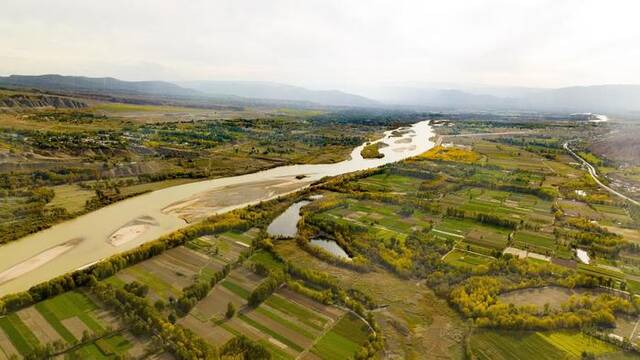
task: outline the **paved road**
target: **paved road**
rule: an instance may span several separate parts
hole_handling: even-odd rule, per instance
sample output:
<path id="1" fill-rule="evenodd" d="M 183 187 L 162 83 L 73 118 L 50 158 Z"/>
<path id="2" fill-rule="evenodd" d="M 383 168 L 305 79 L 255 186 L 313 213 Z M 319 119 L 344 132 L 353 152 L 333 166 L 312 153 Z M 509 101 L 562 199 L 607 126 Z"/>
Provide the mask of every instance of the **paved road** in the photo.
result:
<path id="1" fill-rule="evenodd" d="M 584 165 L 585 165 L 594 181 L 600 185 L 603 188 L 609 192 L 638 206 L 640 206 L 640 202 L 637 201 L 609 187 L 600 181 L 596 169 L 592 165 L 582 158 L 569 148 L 569 142 L 565 142 L 563 146 L 572 156 L 580 161 Z"/>

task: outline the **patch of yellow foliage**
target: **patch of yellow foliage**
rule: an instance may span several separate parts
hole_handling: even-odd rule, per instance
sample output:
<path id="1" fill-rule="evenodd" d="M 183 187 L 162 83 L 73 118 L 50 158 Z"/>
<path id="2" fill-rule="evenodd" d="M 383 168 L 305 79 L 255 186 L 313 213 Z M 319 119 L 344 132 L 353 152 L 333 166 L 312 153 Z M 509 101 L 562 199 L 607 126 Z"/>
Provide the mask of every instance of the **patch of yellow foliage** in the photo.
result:
<path id="1" fill-rule="evenodd" d="M 472 163 L 476 162 L 480 159 L 480 155 L 472 150 L 456 147 L 452 147 L 437 146 L 419 156 L 431 160 L 437 160 L 457 162 L 468 163 Z"/>

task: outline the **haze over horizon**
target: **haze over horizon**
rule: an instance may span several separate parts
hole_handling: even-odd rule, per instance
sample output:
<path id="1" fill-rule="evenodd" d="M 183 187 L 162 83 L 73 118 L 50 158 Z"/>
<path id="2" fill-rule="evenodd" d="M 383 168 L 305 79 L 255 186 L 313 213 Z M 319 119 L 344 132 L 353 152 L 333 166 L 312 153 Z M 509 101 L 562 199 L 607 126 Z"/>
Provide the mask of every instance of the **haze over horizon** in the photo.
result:
<path id="1" fill-rule="evenodd" d="M 557 87 L 580 85 L 640 83 L 640 48 L 630 45 L 640 37 L 640 27 L 633 25 L 640 6 L 634 1 L 617 2 L 615 7 L 596 1 L 466 1 L 432 2 L 410 1 L 393 4 L 381 1 L 354 2 L 326 1 L 300 2 L 283 0 L 268 3 L 245 1 L 192 1 L 178 5 L 176 1 L 98 2 L 60 1 L 54 6 L 43 6 L 41 2 L 8 0 L 0 14 L 0 47 L 0 75 L 57 73 L 69 75 L 110 76 L 126 80 L 157 80 L 176 81 L 199 80 L 270 81 L 313 87 L 352 89 L 359 87 L 395 84 L 450 83 L 502 86 Z"/>

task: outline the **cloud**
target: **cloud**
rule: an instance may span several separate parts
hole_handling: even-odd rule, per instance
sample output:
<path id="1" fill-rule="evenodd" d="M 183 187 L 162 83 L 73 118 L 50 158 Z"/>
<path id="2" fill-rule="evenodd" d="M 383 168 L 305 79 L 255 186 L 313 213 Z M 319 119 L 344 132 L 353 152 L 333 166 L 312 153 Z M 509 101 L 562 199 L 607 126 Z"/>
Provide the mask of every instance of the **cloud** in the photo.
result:
<path id="1" fill-rule="evenodd" d="M 304 84 L 333 85 L 375 84 L 390 82 L 465 82 L 505 85 L 556 86 L 578 84 L 640 82 L 640 48 L 636 46 L 640 33 L 634 18 L 640 8 L 635 1 L 604 2 L 595 0 L 515 1 L 500 0 L 406 1 L 277 0 L 267 1 L 248 0 L 132 1 L 117 0 L 105 2 L 60 0 L 52 3 L 30 0 L 5 0 L 0 17 L 0 73 L 59 73 L 117 77 L 134 80 L 145 79 L 183 80 L 201 79 L 266 80 Z"/>

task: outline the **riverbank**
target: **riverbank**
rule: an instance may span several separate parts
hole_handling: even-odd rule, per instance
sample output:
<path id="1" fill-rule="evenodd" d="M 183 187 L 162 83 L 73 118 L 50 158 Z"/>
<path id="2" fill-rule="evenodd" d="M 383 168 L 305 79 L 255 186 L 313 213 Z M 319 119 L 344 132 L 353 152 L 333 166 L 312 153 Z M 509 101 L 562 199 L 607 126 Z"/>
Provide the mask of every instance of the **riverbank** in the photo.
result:
<path id="1" fill-rule="evenodd" d="M 420 154 L 433 146 L 432 138 L 433 133 L 427 120 L 415 124 L 401 136 L 392 137 L 392 131 L 385 132 L 383 140 L 390 145 L 379 150 L 386 156 L 380 159 L 363 159 L 360 153 L 364 145 L 357 146 L 351 153 L 351 159 L 332 164 L 296 165 L 278 167 L 255 173 L 190 183 L 156 191 L 113 204 L 0 247 L 0 273 L 25 262 L 42 252 L 76 238 L 85 239 L 81 243 L 60 255 L 0 285 L 0 296 L 11 293 L 25 290 L 34 285 L 118 253 L 128 250 L 189 225 L 186 220 L 195 222 L 204 217 L 229 211 L 285 194 L 300 190 L 323 178 L 376 167 Z M 145 227 L 144 231 L 124 230 L 118 234 L 119 229 L 127 228 L 132 221 L 140 218 L 145 218 L 157 225 Z M 410 142 L 395 142 L 403 138 L 410 139 Z M 117 239 L 111 238 L 115 233 Z"/>

